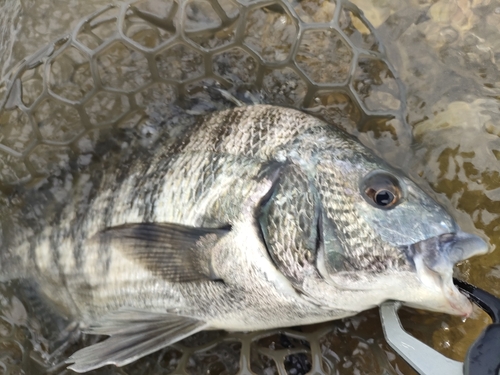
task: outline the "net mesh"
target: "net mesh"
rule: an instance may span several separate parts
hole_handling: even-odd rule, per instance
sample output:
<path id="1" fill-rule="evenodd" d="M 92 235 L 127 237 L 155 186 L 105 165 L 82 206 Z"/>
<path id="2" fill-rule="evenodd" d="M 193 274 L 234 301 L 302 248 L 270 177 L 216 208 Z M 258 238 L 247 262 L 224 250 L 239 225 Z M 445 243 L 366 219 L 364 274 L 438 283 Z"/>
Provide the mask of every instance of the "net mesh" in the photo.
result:
<path id="1" fill-rule="evenodd" d="M 49 166 L 63 160 L 71 152 L 81 152 L 80 140 L 94 131 L 112 127 L 140 127 L 154 118 L 154 103 L 204 96 L 207 86 L 219 86 L 227 90 L 258 87 L 265 95 L 267 102 L 295 107 L 310 111 L 353 132 L 364 127 L 368 120 L 398 118 L 403 109 L 400 98 L 402 87 L 370 25 L 354 5 L 348 2 L 308 1 L 266 1 L 234 2 L 230 0 L 210 1 L 172 1 L 149 0 L 109 6 L 81 20 L 73 32 L 56 40 L 22 61 L 4 79 L 0 86 L 0 182 L 5 186 L 22 183 L 47 175 Z M 392 122 L 386 132 L 399 133 L 404 124 Z"/>
<path id="2" fill-rule="evenodd" d="M 148 0 L 108 6 L 81 20 L 70 33 L 43 47 L 39 52 L 21 61 L 3 78 L 0 89 L 0 187 L 7 192 L 19 185 L 28 186 L 52 173 L 74 157 L 92 149 L 96 139 L 109 135 L 109 129 L 135 129 L 144 135 L 151 126 L 161 124 L 164 104 L 189 100 L 192 112 L 197 110 L 196 103 L 209 98 L 209 88 L 217 87 L 235 94 L 250 91 L 259 93 L 265 102 L 293 107 L 308 111 L 355 134 L 374 128 L 375 136 L 388 132 L 395 139 L 407 131 L 401 115 L 404 111 L 403 88 L 370 24 L 353 4 L 347 1 L 274 1 L 193 0 L 189 1 Z M 251 333 L 204 332 L 122 368 L 108 367 L 92 373 L 98 374 L 292 374 L 351 373 L 384 374 L 411 373 L 411 369 L 395 355 L 384 341 L 376 310 L 359 316 L 316 326 Z M 9 287 L 2 286 L 2 314 L 0 318 L 0 374 L 70 373 L 62 362 L 67 356 L 94 339 L 90 337 L 58 341 L 43 333 L 44 322 L 33 316 Z M 66 322 L 61 322 L 53 331 L 60 331 Z"/>

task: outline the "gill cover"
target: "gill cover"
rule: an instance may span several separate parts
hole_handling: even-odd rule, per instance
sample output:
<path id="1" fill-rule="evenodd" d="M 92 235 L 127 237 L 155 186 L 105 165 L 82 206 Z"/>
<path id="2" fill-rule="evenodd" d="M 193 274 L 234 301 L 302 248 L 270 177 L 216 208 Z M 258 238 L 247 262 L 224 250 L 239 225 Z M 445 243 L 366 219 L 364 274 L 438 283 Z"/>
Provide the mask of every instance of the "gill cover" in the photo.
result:
<path id="1" fill-rule="evenodd" d="M 290 163 L 283 166 L 279 178 L 274 183 L 269 195 L 261 203 L 261 208 L 258 219 L 262 237 L 270 256 L 277 267 L 283 274 L 297 286 L 304 276 L 304 269 L 313 266 L 318 239 L 318 232 L 317 223 L 320 210 L 317 192 L 311 182 L 310 176 L 297 165 Z"/>
<path id="2" fill-rule="evenodd" d="M 352 270 L 353 266 L 350 262 L 338 237 L 338 229 L 332 219 L 326 215 L 322 201 L 322 195 L 315 184 L 313 173 L 299 165 L 290 163 L 283 167 L 279 178 L 275 182 L 268 196 L 261 203 L 261 209 L 258 219 L 263 240 L 273 261 L 277 267 L 295 286 L 299 286 L 304 278 L 319 273 L 321 277 L 329 279 L 331 274 L 341 271 Z"/>

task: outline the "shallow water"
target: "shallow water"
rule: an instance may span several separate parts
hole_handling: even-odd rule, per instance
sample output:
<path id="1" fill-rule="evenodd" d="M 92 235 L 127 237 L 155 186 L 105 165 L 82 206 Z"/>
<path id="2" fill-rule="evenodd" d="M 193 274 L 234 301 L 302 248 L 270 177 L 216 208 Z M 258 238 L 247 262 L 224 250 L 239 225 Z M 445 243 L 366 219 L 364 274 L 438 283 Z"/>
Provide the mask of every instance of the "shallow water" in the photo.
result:
<path id="1" fill-rule="evenodd" d="M 109 139 L 107 128 L 124 128 L 127 143 L 137 138 L 145 147 L 160 128 L 167 106 L 161 103 L 179 97 L 191 111 L 200 112 L 231 105 L 205 88 L 214 85 L 214 79 L 233 93 L 249 92 L 265 102 L 299 107 L 338 124 L 431 190 L 453 214 L 463 229 L 484 235 L 494 250 L 500 243 L 500 132 L 498 59 L 500 55 L 500 3 L 491 1 L 353 1 L 364 12 L 365 20 L 349 2 L 308 1 L 290 2 L 291 6 L 254 2 L 248 7 L 242 2 L 222 1 L 225 19 L 204 1 L 191 2 L 182 21 L 186 33 L 180 36 L 177 27 L 158 27 L 148 11 L 167 21 L 173 8 L 173 2 L 150 1 L 136 2 L 139 13 L 119 15 L 122 8 L 111 8 L 95 20 L 78 25 L 82 17 L 102 7 L 102 1 L 83 2 L 7 1 L 0 12 L 0 60 L 3 74 L 10 80 L 17 96 L 0 113 L 2 151 L 0 174 L 3 190 L 8 192 L 10 184 L 20 180 L 32 186 L 49 173 L 62 176 L 69 167 L 86 168 L 88 155 L 95 151 L 100 139 Z M 377 312 L 373 310 L 348 319 L 300 329 L 250 334 L 223 334 L 218 338 L 209 335 L 150 356 L 123 369 L 106 369 L 95 373 L 246 373 L 303 373 L 312 370 L 343 374 L 410 374 L 414 372 L 385 344 Z M 0 330 L 4 373 L 39 373 L 76 349 L 77 344 L 54 358 L 46 358 L 57 346 L 56 333 L 69 322 L 52 320 L 50 331 L 41 316 L 33 313 L 41 308 L 6 285 L 0 291 L 2 311 Z M 488 319 L 479 312 L 466 322 L 447 316 L 407 310 L 400 314 L 408 331 L 449 357 L 460 361 Z M 467 261 L 458 267 L 460 276 L 500 297 L 500 256 L 497 252 Z M 69 31 L 75 33 L 22 65 L 15 65 Z M 14 221 L 22 208 L 13 205 L 4 208 Z M 83 118 L 72 103 L 80 103 L 88 117 Z M 168 44 L 176 37 L 191 41 L 187 44 Z M 325 25 L 335 16 L 336 30 Z M 251 362 L 240 361 L 240 353 Z M 0 99 L 6 94 L 0 85 Z M 126 21 L 117 26 L 115 18 Z M 48 99 L 48 89 L 55 93 Z M 107 44 L 114 37 L 118 42 Z"/>

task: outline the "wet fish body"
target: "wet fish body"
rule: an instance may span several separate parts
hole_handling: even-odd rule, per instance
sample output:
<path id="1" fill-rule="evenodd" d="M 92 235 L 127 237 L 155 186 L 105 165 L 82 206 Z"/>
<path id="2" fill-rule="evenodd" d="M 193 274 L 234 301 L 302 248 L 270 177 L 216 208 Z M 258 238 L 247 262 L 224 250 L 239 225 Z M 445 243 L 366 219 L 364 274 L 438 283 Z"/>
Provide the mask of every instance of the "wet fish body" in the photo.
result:
<path id="1" fill-rule="evenodd" d="M 142 159 L 104 172 L 101 181 L 89 191 L 89 183 L 83 177 L 76 183 L 71 200 L 55 222 L 38 235 L 11 251 L 30 261 L 22 263 L 22 272 L 32 276 L 49 299 L 66 308 L 71 315 L 87 324 L 90 333 L 110 335 L 107 340 L 77 352 L 70 360 L 75 371 L 83 372 L 108 364 L 123 365 L 204 329 L 253 330 L 313 323 L 345 317 L 375 306 L 388 299 L 400 300 L 412 306 L 465 315 L 469 314 L 472 307 L 453 285 L 451 279 L 453 263 L 487 251 L 486 244 L 478 237 L 462 232 L 446 212 L 410 180 L 388 166 L 343 132 L 313 117 L 295 110 L 265 105 L 254 105 L 215 113 L 201 121 L 175 142 L 168 145 L 157 145 L 151 159 Z"/>

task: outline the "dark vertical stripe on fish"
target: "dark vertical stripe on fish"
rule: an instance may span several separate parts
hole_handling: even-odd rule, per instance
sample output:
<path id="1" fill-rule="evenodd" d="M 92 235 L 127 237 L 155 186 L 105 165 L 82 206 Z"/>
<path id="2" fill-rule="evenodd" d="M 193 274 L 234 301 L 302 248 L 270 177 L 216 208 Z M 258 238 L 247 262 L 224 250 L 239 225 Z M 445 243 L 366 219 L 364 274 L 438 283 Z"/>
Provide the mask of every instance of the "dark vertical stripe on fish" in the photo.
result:
<path id="1" fill-rule="evenodd" d="M 206 141 L 209 144 L 213 144 L 213 150 L 216 152 L 221 152 L 222 145 L 224 144 L 228 137 L 232 134 L 234 125 L 233 121 L 237 120 L 241 115 L 235 111 L 235 112 L 230 111 L 225 113 L 225 115 L 221 120 L 216 123 L 216 126 L 211 133 L 213 137 Z M 220 116 L 216 117 L 220 119 Z"/>
<path id="2" fill-rule="evenodd" d="M 67 287 L 67 281 L 65 275 L 64 269 L 62 268 L 60 251 L 69 251 L 60 245 L 60 241 L 61 242 L 59 237 L 69 237 L 70 234 L 65 232 L 67 232 L 66 228 L 59 233 L 58 237 L 53 235 L 49 237 L 50 253 L 53 255 L 52 258 L 54 266 L 58 271 L 58 275 L 59 281 L 66 289 Z"/>

